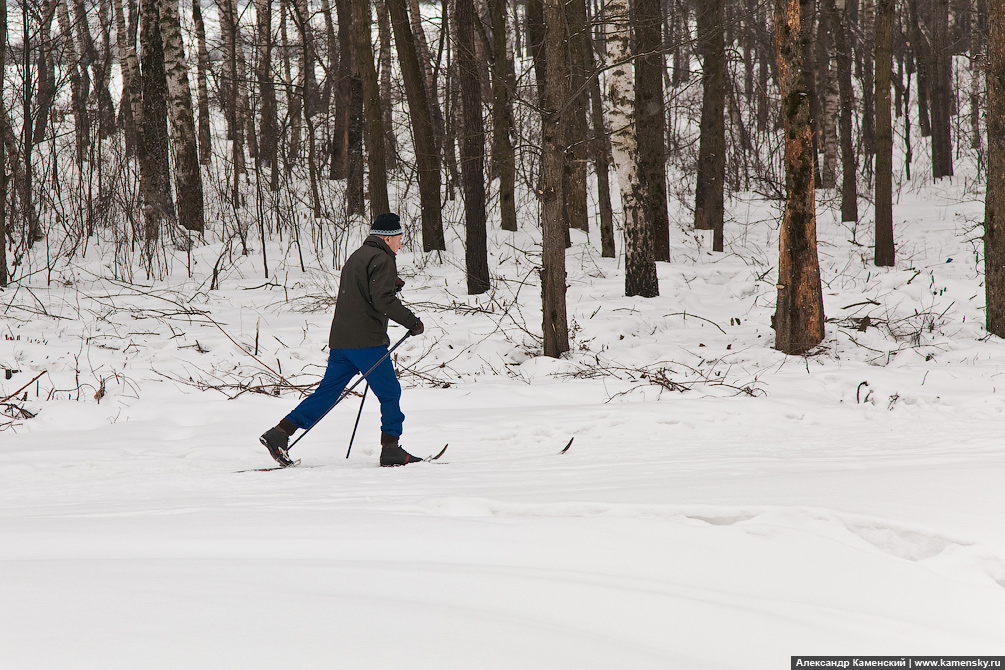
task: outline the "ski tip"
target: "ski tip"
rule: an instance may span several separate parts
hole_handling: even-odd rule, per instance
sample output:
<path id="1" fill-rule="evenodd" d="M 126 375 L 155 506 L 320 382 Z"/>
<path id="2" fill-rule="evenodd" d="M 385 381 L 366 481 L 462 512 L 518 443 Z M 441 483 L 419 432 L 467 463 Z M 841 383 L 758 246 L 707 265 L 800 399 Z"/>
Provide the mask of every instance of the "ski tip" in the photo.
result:
<path id="1" fill-rule="evenodd" d="M 450 444 L 448 443 L 435 455 L 425 460 L 430 461 L 435 461 L 439 459 L 444 454 Z"/>
<path id="2" fill-rule="evenodd" d="M 559 452 L 559 455 L 564 454 L 570 449 L 575 438 L 574 437 L 569 440 L 569 441 L 565 447 Z"/>

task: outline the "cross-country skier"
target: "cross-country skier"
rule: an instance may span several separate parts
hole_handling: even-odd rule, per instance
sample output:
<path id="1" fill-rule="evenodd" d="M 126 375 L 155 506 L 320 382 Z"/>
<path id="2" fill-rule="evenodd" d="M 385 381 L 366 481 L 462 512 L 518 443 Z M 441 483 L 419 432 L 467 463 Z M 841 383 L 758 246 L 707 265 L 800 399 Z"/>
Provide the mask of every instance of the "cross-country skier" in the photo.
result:
<path id="1" fill-rule="evenodd" d="M 377 216 L 365 241 L 347 260 L 342 270 L 337 302 L 329 339 L 330 354 L 326 372 L 318 387 L 275 427 L 266 431 L 259 440 L 283 468 L 294 464 L 288 454 L 289 439 L 297 429 L 309 429 L 338 399 L 352 377 L 369 369 L 388 353 L 389 340 L 387 328 L 389 318 L 405 327 L 413 337 L 425 329 L 420 319 L 401 303 L 396 294 L 405 283 L 397 275 L 395 256 L 401 248 L 403 231 L 399 216 L 393 213 L 384 213 Z M 391 360 L 388 356 L 366 379 L 380 403 L 382 423 L 380 466 L 395 466 L 423 460 L 406 452 L 398 443 L 403 427 L 404 416 L 399 406 L 401 388 Z"/>

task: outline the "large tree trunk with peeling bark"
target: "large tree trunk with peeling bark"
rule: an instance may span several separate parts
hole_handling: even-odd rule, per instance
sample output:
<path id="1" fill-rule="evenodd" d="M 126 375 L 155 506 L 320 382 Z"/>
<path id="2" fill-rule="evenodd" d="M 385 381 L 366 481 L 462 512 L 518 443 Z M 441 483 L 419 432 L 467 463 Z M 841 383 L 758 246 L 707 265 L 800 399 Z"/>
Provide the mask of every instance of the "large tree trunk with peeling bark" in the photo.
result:
<path id="1" fill-rule="evenodd" d="M 407 100 L 417 166 L 422 226 L 423 249 L 427 252 L 445 249 L 440 192 L 440 156 L 435 140 L 434 125 L 430 109 L 425 81 L 408 16 L 406 0 L 387 0 Z"/>
<path id="2" fill-rule="evenodd" d="M 566 157 L 565 119 L 562 112 L 569 98 L 567 54 L 564 48 L 565 24 L 562 0 L 543 0 L 543 38 L 542 53 L 545 70 L 545 87 L 542 93 L 542 155 L 541 162 L 542 255 L 541 285 L 542 295 L 544 355 L 557 358 L 570 349 L 567 323 L 565 245 L 567 230 L 564 200 L 562 196 L 564 168 Z"/>
<path id="3" fill-rule="evenodd" d="M 779 235 L 779 262 L 776 311 L 772 320 L 776 335 L 775 348 L 789 354 L 802 354 L 821 342 L 824 334 L 822 292 L 816 243 L 814 154 L 807 80 L 810 73 L 804 72 L 802 35 L 801 6 L 808 0 L 775 0 L 775 19 L 778 69 L 785 142 L 785 156 L 787 198 Z"/>
<path id="4" fill-rule="evenodd" d="M 987 314 L 987 330 L 999 337 L 1005 337 L 1005 0 L 988 0 L 988 60 L 986 73 L 987 99 L 987 135 L 988 143 L 987 166 L 987 181 L 984 229 L 985 275 Z"/>
<path id="5" fill-rule="evenodd" d="M 164 56 L 164 64 L 174 172 L 175 191 L 178 195 L 178 223 L 187 230 L 199 232 L 204 230 L 204 214 L 203 189 L 190 87 L 181 31 L 178 0 L 159 0 L 161 32 Z"/>
<path id="6" fill-rule="evenodd" d="M 649 219 L 639 173 L 639 155 L 636 122 L 634 69 L 631 61 L 629 16 L 627 2 L 623 0 L 609 0 L 606 6 L 604 20 L 607 32 L 607 46 L 611 139 L 614 165 L 617 173 L 624 217 L 626 296 L 656 297 L 659 291 L 653 248 L 653 225 Z"/>

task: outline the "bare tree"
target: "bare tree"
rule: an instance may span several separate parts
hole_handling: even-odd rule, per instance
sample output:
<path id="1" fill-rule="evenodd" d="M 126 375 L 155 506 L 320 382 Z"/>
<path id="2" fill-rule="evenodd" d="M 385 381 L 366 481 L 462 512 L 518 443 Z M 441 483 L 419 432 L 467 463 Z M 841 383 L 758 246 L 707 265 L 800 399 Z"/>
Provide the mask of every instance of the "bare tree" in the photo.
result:
<path id="1" fill-rule="evenodd" d="M 57 13 L 60 29 L 64 36 L 67 55 L 69 75 L 71 90 L 71 105 L 74 117 L 75 133 L 76 161 L 78 165 L 85 161 L 90 140 L 90 127 L 87 100 L 89 93 L 89 88 L 86 72 L 79 67 L 80 59 L 73 36 L 66 0 L 58 0 Z M 25 145 L 25 166 L 30 165 L 30 144 Z M 26 114 L 25 119 L 31 116 Z"/>
<path id="2" fill-rule="evenodd" d="M 3 118 L 0 122 L 0 289 L 8 286 L 8 273 L 6 253 L 7 241 L 7 170 L 4 138 L 8 132 L 3 122 L 6 118 L 6 114 L 0 114 Z M 7 0 L 0 0 L 0 100 L 5 100 L 5 80 L 7 47 Z"/>
<path id="3" fill-rule="evenodd" d="M 545 71 L 545 86 L 542 97 L 542 133 L 541 198 L 543 235 L 541 280 L 543 321 L 544 355 L 557 358 L 569 349 L 566 297 L 565 241 L 567 233 L 565 206 L 562 195 L 564 170 L 566 155 L 565 121 L 562 111 L 569 99 L 567 53 L 564 47 L 566 28 L 562 0 L 544 0 L 542 8 L 543 56 Z"/>
<path id="4" fill-rule="evenodd" d="M 951 129 L 952 103 L 954 92 L 952 88 L 951 47 L 949 40 L 949 0 L 930 0 L 932 41 L 932 82 L 930 98 L 931 105 L 933 178 L 937 178 L 953 175 L 953 167 Z"/>
<path id="5" fill-rule="evenodd" d="M 725 110 L 727 65 L 724 38 L 724 11 L 723 0 L 709 0 L 697 9 L 697 45 L 703 60 L 702 74 L 703 96 L 695 193 L 694 225 L 696 229 L 713 230 L 713 251 L 723 251 L 723 234 L 726 143 L 724 114 Z"/>
<path id="6" fill-rule="evenodd" d="M 986 81 L 987 93 L 987 134 L 988 138 L 987 183 L 984 229 L 985 275 L 987 310 L 987 330 L 999 337 L 1005 337 L 1005 0 L 988 0 L 988 57 Z"/>
<path id="7" fill-rule="evenodd" d="M 853 133 L 854 94 L 852 82 L 852 56 L 849 40 L 847 0 L 828 0 L 834 7 L 834 40 L 837 63 L 837 73 L 840 97 L 840 113 L 839 124 L 842 165 L 842 222 L 858 221 L 857 198 L 857 164 Z"/>
<path id="8" fill-rule="evenodd" d="M 810 103 L 807 82 L 809 75 L 804 69 L 803 55 L 802 12 L 809 0 L 775 0 L 775 18 L 780 92 L 785 135 L 786 203 L 779 234 L 779 260 L 776 311 L 772 320 L 776 335 L 775 348 L 788 354 L 801 354 L 820 343 L 824 334 L 824 320 L 821 283 L 816 245 L 815 182 L 812 129 L 810 123 Z"/>
<path id="9" fill-rule="evenodd" d="M 874 261 L 877 266 L 893 266 L 895 261 L 892 213 L 892 169 L 893 135 L 890 88 L 892 71 L 892 37 L 894 0 L 878 0 L 876 7 L 875 93 L 876 144 L 875 217 L 875 246 Z"/>
<path id="10" fill-rule="evenodd" d="M 666 120 L 664 115 L 663 82 L 665 67 L 662 43 L 662 20 L 659 0 L 634 0 L 632 8 L 634 16 L 636 99 L 635 110 L 637 129 L 642 205 L 646 210 L 646 218 L 652 228 L 652 254 L 656 261 L 670 261 L 668 202 L 666 187 Z"/>
<path id="11" fill-rule="evenodd" d="M 501 229 L 511 231 L 517 231 L 515 199 L 516 159 L 514 144 L 513 98 L 516 86 L 516 78 L 507 25 L 507 0 L 488 0 L 492 33 L 492 71 L 493 111 L 492 153 L 493 173 L 500 179 L 500 207 Z"/>
<path id="12" fill-rule="evenodd" d="M 440 193 L 440 157 L 435 138 L 434 124 L 426 88 L 426 80 L 421 67 L 407 11 L 406 0 L 388 0 L 391 21 L 395 36 L 395 44 L 402 75 L 408 106 L 417 165 L 424 251 L 445 250 Z"/>
<path id="13" fill-rule="evenodd" d="M 626 286 L 626 296 L 656 297 L 659 291 L 653 248 L 653 230 L 640 181 L 638 139 L 636 133 L 636 110 L 634 72 L 631 58 L 629 13 L 626 0 L 609 0 L 605 8 L 604 22 L 606 27 L 611 137 L 614 164 L 617 172 L 624 215 Z"/>
<path id="14" fill-rule="evenodd" d="M 161 27 L 158 2 L 144 2 L 140 16 L 141 65 L 142 85 L 142 124 L 139 129 L 137 151 L 140 163 L 141 178 L 140 183 L 143 201 L 145 250 L 148 263 L 152 261 L 156 243 L 164 226 L 174 224 L 176 220 L 174 205 L 170 187 L 169 170 L 167 116 L 167 88 Z"/>
<path id="15" fill-rule="evenodd" d="M 198 107 L 198 140 L 200 159 L 200 163 L 206 165 L 210 164 L 212 156 L 212 146 L 209 105 L 208 86 L 208 72 L 210 65 L 209 53 L 206 42 L 206 34 L 201 7 L 201 0 L 192 0 L 193 18 L 197 42 L 197 85 Z M 121 4 L 121 0 L 115 1 Z"/>
<path id="16" fill-rule="evenodd" d="M 385 135 L 385 165 L 388 172 L 396 169 L 398 157 L 397 143 L 393 118 L 392 73 L 391 42 L 391 31 L 387 0 L 375 0 L 378 20 L 379 42 L 379 80 L 382 115 Z"/>
<path id="17" fill-rule="evenodd" d="M 466 227 L 466 246 L 465 251 L 468 294 L 485 293 L 490 287 L 487 254 L 484 167 L 484 125 L 482 117 L 482 94 L 478 60 L 475 49 L 476 39 L 476 17 L 472 0 L 456 0 L 457 61 L 462 99 L 461 169 L 462 173 Z"/>
<path id="18" fill-rule="evenodd" d="M 370 32 L 372 17 L 370 0 L 351 0 L 352 7 L 353 43 L 354 57 L 362 84 L 369 183 L 370 209 L 371 216 L 390 211 L 387 190 L 387 174 L 385 160 L 384 131 L 378 79 L 374 63 Z"/>

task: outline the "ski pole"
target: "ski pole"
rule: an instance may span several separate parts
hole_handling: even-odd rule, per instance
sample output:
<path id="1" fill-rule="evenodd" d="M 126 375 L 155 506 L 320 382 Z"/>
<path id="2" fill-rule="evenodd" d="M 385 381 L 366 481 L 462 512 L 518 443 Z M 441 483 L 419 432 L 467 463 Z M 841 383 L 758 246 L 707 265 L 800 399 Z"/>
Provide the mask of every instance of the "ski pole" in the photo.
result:
<path id="1" fill-rule="evenodd" d="M 370 374 L 380 365 L 410 336 L 410 332 L 406 332 L 404 336 L 385 353 L 377 362 L 349 387 L 345 389 L 336 401 L 308 428 L 292 443 L 291 443 L 287 449 L 291 449 L 337 405 L 360 383 L 367 379 L 368 375 Z"/>
<path id="2" fill-rule="evenodd" d="M 364 389 L 359 410 L 347 451 L 346 458 L 348 460 L 351 450 L 358 427 L 369 387 L 367 383 Z"/>

